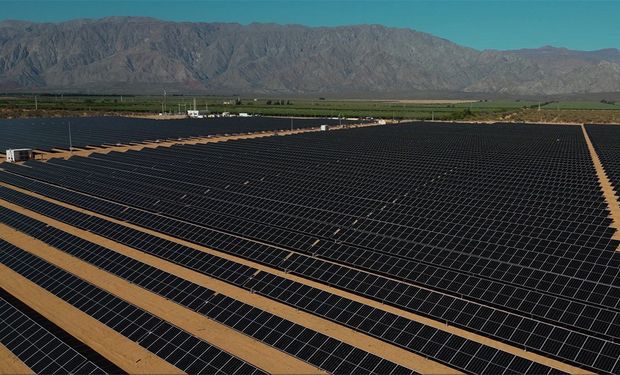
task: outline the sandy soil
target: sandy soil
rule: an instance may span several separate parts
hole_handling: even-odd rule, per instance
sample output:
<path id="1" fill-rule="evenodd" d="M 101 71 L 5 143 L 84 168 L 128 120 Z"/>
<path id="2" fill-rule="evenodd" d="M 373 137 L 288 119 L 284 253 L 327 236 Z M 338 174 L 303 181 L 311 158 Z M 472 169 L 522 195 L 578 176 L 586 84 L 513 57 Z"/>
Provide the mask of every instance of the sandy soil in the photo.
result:
<path id="1" fill-rule="evenodd" d="M 188 117 L 185 115 L 175 115 L 169 114 L 163 115 L 147 113 L 131 113 L 127 114 L 123 114 L 124 117 L 139 118 L 162 120 L 183 119 L 185 119 Z"/>
<path id="2" fill-rule="evenodd" d="M 32 370 L 3 345 L 0 342 L 0 375 L 19 374 L 35 374 Z"/>

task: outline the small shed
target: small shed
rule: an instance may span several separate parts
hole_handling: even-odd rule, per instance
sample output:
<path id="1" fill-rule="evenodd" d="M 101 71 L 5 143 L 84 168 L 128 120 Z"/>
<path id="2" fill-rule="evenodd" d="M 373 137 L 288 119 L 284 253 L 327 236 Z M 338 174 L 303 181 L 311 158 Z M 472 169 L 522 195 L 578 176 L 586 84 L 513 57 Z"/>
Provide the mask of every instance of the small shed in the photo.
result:
<path id="1" fill-rule="evenodd" d="M 34 154 L 32 149 L 26 148 L 22 148 L 24 149 L 10 149 L 6 150 L 6 160 L 9 162 L 18 162 L 25 161 L 31 159 L 32 159 Z"/>
<path id="2" fill-rule="evenodd" d="M 191 118 L 204 118 L 204 116 L 199 112 L 201 111 L 195 110 L 188 110 L 187 112 L 187 116 Z"/>

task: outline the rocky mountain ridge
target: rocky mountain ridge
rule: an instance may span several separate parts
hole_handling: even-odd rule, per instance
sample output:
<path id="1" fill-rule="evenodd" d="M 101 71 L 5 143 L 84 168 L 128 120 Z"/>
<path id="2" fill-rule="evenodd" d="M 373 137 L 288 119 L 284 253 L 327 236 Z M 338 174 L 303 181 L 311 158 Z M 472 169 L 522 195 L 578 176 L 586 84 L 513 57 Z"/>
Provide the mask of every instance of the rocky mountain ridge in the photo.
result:
<path id="1" fill-rule="evenodd" d="M 378 25 L 364 25 L 333 27 L 307 27 L 298 25 L 167 22 L 148 18 L 113 17 L 95 20 L 77 20 L 60 23 L 36 23 L 20 21 L 0 21 L 0 91 L 65 91 L 89 93 L 161 93 L 163 88 L 172 93 L 232 93 L 322 95 L 357 93 L 375 94 L 435 92 L 448 93 L 484 93 L 500 95 L 552 95 L 609 92 L 620 92 L 620 51 L 612 49 L 587 52 L 548 47 L 510 51 L 485 50 L 481 51 L 461 46 L 444 39 L 410 29 L 390 28 Z"/>

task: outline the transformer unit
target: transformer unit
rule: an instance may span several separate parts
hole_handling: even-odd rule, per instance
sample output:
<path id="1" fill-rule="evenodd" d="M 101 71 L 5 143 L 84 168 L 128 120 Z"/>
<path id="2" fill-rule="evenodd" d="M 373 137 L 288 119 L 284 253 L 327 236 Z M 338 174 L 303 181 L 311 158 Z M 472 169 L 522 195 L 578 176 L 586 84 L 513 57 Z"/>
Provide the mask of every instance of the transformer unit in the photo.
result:
<path id="1" fill-rule="evenodd" d="M 32 149 L 29 149 L 25 148 L 23 149 L 10 149 L 6 150 L 6 160 L 9 162 L 19 162 L 28 160 L 33 158 L 33 153 Z"/>

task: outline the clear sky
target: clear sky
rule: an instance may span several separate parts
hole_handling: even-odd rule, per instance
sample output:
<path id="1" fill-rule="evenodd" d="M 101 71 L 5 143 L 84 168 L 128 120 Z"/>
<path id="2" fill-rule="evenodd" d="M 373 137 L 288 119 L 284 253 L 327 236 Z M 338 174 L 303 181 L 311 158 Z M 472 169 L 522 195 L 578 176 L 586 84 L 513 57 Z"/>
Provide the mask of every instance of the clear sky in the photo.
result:
<path id="1" fill-rule="evenodd" d="M 329 26 L 359 24 L 380 24 L 388 26 L 410 28 L 430 33 L 469 47 L 480 49 L 504 49 L 533 48 L 549 45 L 574 49 L 591 50 L 606 48 L 620 48 L 620 0 L 598 1 L 571 1 L 567 0 L 533 1 L 500 0 L 490 1 L 467 0 L 453 1 L 417 1 L 317 0 L 313 1 L 297 0 L 263 1 L 259 0 L 195 1 L 155 1 L 139 0 L 127 1 L 105 0 L 60 1 L 52 0 L 28 1 L 0 1 L 0 19 L 15 19 L 36 21 L 55 22 L 78 18 L 99 18 L 107 16 L 148 16 L 166 20 L 204 22 L 236 22 L 244 24 L 255 22 L 291 23 L 312 26 Z"/>

